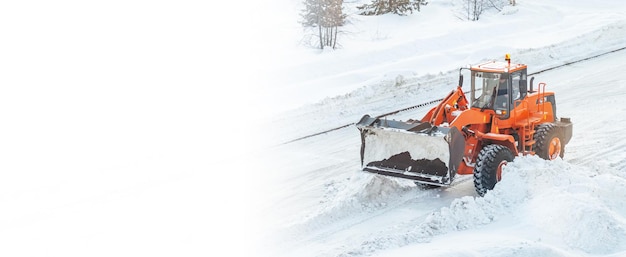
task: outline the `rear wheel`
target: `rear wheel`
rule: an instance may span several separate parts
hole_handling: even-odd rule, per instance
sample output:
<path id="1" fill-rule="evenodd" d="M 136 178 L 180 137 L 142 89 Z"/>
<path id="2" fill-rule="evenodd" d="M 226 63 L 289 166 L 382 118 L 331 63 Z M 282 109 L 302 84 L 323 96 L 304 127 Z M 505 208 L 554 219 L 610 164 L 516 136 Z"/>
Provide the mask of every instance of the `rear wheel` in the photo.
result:
<path id="1" fill-rule="evenodd" d="M 474 183 L 476 191 L 480 196 L 484 196 L 488 191 L 494 188 L 496 183 L 501 180 L 503 167 L 509 162 L 513 161 L 514 156 L 510 149 L 501 145 L 492 144 L 484 147 L 480 152 L 477 158 L 476 165 L 474 169 Z"/>
<path id="2" fill-rule="evenodd" d="M 535 144 L 533 149 L 535 153 L 540 157 L 547 160 L 553 160 L 559 157 L 563 158 L 564 154 L 564 146 L 555 125 L 550 123 L 546 123 L 538 126 L 534 135 Z"/>

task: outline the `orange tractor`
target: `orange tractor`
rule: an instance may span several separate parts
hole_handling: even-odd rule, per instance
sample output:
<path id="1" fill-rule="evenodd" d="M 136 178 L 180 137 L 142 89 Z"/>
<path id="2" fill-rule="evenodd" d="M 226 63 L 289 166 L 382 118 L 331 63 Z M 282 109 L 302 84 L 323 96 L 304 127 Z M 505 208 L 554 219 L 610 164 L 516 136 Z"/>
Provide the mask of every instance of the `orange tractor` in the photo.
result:
<path id="1" fill-rule="evenodd" d="M 527 66 L 523 64 L 511 64 L 508 53 L 505 61 L 491 61 L 469 67 L 471 78 L 470 103 L 462 89 L 463 75 L 459 74 L 459 86 L 445 97 L 437 106 L 433 108 L 420 120 L 398 121 L 364 115 L 356 125 L 361 134 L 361 163 L 364 171 L 414 180 L 418 183 L 439 186 L 450 186 L 456 174 L 465 175 L 473 174 L 475 189 L 481 197 L 501 179 L 503 167 L 518 155 L 537 155 L 544 159 L 551 160 L 564 156 L 564 147 L 572 137 L 572 122 L 567 118 L 557 119 L 555 93 L 545 91 L 546 83 L 539 83 L 536 90 L 533 85 L 534 77 L 527 81 Z"/>

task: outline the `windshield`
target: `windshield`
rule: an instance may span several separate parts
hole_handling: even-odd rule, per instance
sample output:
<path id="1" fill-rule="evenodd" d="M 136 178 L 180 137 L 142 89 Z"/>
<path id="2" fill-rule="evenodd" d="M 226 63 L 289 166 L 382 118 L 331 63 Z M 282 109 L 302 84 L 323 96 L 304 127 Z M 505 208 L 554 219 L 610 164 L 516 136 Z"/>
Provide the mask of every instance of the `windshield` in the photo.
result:
<path id="1" fill-rule="evenodd" d="M 483 108 L 488 108 L 493 109 L 499 87 L 502 82 L 502 86 L 501 90 L 506 90 L 506 78 L 500 74 L 494 73 L 475 72 L 473 78 L 472 76 L 476 98 L 473 99 L 472 103 L 472 107 Z"/>

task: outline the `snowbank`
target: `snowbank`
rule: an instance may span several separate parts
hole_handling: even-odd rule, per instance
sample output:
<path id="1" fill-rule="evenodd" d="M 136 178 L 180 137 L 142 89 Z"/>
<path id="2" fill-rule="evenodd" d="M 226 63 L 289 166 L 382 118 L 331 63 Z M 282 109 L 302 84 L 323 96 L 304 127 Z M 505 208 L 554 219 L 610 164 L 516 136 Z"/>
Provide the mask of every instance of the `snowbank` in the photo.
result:
<path id="1" fill-rule="evenodd" d="M 406 229 L 395 234 L 372 239 L 346 252 L 367 255 L 383 249 L 419 243 L 401 250 L 405 253 L 420 252 L 420 256 L 442 256 L 446 254 L 458 253 L 453 242 L 447 251 L 436 251 L 431 255 L 418 248 L 424 247 L 423 243 L 430 243 L 434 241 L 436 246 L 442 243 L 433 239 L 445 234 L 454 233 L 458 231 L 475 230 L 479 232 L 492 231 L 499 234 L 498 227 L 516 227 L 515 234 L 534 234 L 549 240 L 564 242 L 563 249 L 559 250 L 552 247 L 527 246 L 524 254 L 514 256 L 537 256 L 535 254 L 550 256 L 562 256 L 560 252 L 570 248 L 577 249 L 584 255 L 615 254 L 626 252 L 626 207 L 621 202 L 626 196 L 626 178 L 621 175 L 624 171 L 612 170 L 596 171 L 583 166 L 573 165 L 561 160 L 549 161 L 533 157 L 519 157 L 505 168 L 502 181 L 483 197 L 466 196 L 455 200 L 449 206 L 431 214 L 423 221 L 418 219 L 412 229 Z M 485 249 L 475 246 L 478 252 L 489 252 L 495 255 L 490 249 Z M 504 252 L 511 254 L 510 249 L 500 251 L 498 257 Z M 460 242 L 466 252 L 468 246 Z M 396 254 L 400 251 L 390 251 Z M 490 228 L 484 227 L 491 224 Z"/>

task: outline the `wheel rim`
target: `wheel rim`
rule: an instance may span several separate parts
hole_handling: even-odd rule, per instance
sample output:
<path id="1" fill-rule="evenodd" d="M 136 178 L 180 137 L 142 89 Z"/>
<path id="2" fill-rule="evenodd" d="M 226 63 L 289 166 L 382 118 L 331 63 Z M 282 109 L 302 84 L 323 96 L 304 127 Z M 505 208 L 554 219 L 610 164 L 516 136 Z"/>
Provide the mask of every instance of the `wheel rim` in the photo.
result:
<path id="1" fill-rule="evenodd" d="M 504 160 L 499 163 L 499 164 L 496 171 L 496 177 L 497 181 L 500 181 L 502 177 L 502 173 L 503 167 L 507 165 L 508 162 L 505 160 Z"/>
<path id="2" fill-rule="evenodd" d="M 550 141 L 548 149 L 548 153 L 550 160 L 553 160 L 560 156 L 561 150 L 561 143 L 559 138 L 557 137 L 555 137 Z"/>

